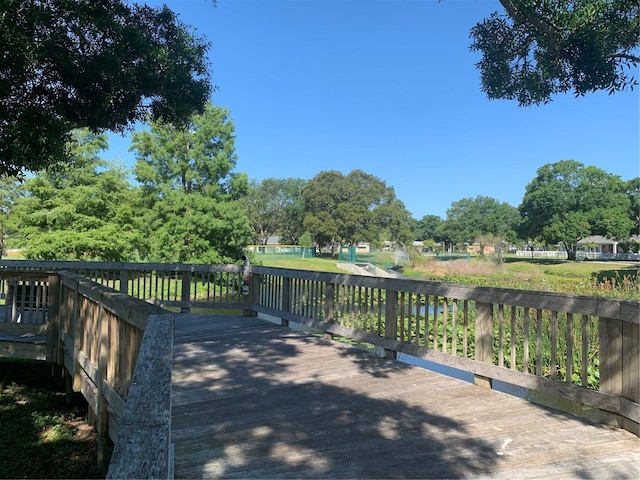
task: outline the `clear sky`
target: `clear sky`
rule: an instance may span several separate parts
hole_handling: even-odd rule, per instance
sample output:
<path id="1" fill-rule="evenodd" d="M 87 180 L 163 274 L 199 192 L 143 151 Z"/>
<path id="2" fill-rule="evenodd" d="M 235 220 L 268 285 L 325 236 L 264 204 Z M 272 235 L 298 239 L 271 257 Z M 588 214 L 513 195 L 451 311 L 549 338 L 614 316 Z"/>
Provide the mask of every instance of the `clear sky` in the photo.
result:
<path id="1" fill-rule="evenodd" d="M 625 180 L 640 176 L 639 142 L 639 89 L 609 96 L 605 92 L 574 99 L 572 94 L 557 97 L 547 106 L 521 108 L 514 101 L 488 101 L 480 89 L 479 73 L 475 66 L 480 54 L 469 51 L 469 28 L 501 7 L 497 0 L 218 0 L 215 8 L 210 0 L 166 0 L 168 6 L 213 43 L 210 53 L 215 86 L 212 103 L 229 108 L 236 130 L 237 170 L 258 181 L 268 177 L 310 179 L 323 170 L 338 170 L 345 174 L 358 168 L 385 181 L 416 219 L 428 214 L 446 218 L 446 211 L 454 201 L 484 195 L 517 207 L 539 167 L 567 158 L 598 167 Z M 110 155 L 133 165 L 128 139 L 112 135 Z"/>

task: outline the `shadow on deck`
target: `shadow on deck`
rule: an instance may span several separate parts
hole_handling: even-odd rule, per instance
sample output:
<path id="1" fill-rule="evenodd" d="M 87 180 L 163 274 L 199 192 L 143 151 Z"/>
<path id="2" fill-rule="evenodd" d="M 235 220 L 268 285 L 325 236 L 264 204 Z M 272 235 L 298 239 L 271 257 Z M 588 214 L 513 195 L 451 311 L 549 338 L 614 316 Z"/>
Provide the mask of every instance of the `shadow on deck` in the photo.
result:
<path id="1" fill-rule="evenodd" d="M 176 314 L 173 377 L 172 420 L 172 441 L 175 445 L 175 478 L 594 478 L 640 478 L 640 439 L 626 431 L 595 424 L 494 391 L 399 362 L 378 357 L 347 345 L 281 327 L 257 318 Z"/>

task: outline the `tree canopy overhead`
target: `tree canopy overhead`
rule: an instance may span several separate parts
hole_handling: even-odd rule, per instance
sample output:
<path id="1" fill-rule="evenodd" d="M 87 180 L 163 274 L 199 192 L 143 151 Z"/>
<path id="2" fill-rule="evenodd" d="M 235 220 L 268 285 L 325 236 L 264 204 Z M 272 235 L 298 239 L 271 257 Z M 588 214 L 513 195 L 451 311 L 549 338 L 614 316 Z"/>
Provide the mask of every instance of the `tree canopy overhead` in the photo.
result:
<path id="1" fill-rule="evenodd" d="M 477 65 L 481 73 L 482 89 L 490 99 L 516 99 L 522 107 L 549 102 L 554 94 L 572 91 L 577 96 L 602 89 L 611 93 L 633 87 L 638 84 L 633 71 L 640 61 L 640 3 L 636 0 L 499 0 L 507 14 L 494 13 L 471 29 L 471 50 L 482 52 L 482 57 Z"/>
<path id="2" fill-rule="evenodd" d="M 0 43 L 3 47 L 0 71 L 0 174 L 13 175 L 29 170 L 34 171 L 68 159 L 67 145 L 73 129 L 86 127 L 94 131 L 108 130 L 121 131 L 133 122 L 143 120 L 148 116 L 168 122 L 184 122 L 195 111 L 201 111 L 212 92 L 207 54 L 209 43 L 196 36 L 166 7 L 155 8 L 119 0 L 3 0 L 0 4 Z"/>

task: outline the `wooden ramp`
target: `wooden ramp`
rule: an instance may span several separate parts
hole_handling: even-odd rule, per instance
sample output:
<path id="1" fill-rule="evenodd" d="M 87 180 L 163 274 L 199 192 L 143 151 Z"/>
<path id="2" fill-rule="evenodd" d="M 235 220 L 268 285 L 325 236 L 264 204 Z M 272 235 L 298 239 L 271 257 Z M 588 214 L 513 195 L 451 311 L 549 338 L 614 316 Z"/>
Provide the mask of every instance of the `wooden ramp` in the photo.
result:
<path id="1" fill-rule="evenodd" d="M 593 424 L 526 401 L 402 363 L 377 357 L 352 347 L 274 325 L 258 318 L 177 314 L 173 374 L 172 441 L 175 445 L 175 478 L 443 478 L 560 479 L 575 478 L 608 479 L 640 479 L 640 439 L 626 431 Z"/>

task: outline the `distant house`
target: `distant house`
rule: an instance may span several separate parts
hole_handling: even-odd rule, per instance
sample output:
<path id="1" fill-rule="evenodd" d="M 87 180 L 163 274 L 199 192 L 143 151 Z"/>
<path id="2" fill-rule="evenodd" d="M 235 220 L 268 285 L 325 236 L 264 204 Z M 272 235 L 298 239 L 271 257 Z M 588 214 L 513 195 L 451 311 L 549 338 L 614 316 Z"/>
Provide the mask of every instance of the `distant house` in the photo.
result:
<path id="1" fill-rule="evenodd" d="M 610 254 L 614 255 L 618 253 L 618 240 L 610 239 L 600 235 L 592 235 L 582 239 L 577 242 L 578 250 L 589 253 L 606 254 Z"/>

